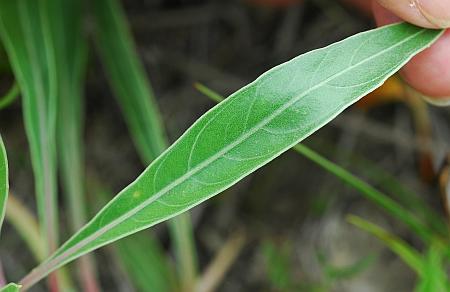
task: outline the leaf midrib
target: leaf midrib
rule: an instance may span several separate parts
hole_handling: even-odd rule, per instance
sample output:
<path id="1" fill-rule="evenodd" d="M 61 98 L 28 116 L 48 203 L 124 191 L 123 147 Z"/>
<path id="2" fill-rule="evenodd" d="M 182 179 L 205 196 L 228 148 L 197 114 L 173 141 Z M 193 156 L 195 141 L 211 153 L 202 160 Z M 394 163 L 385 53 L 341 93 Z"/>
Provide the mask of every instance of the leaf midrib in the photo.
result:
<path id="1" fill-rule="evenodd" d="M 324 85 L 330 81 L 363 64 L 370 61 L 379 56 L 415 38 L 426 31 L 426 29 L 423 29 L 390 47 L 377 53 L 370 57 L 356 64 L 352 65 L 310 88 L 300 95 L 293 98 L 288 102 L 273 113 L 264 119 L 239 138 L 203 162 L 193 168 L 185 174 L 174 181 L 156 193 L 148 199 L 136 207 L 132 209 L 103 227 L 54 258 L 50 259 L 41 266 L 42 270 L 48 267 L 57 266 L 62 263 L 66 259 L 74 254 L 80 249 L 110 230 L 139 212 L 140 211 L 159 199 L 171 190 L 188 179 L 193 175 L 216 160 L 263 128 L 285 110 L 305 96 L 314 90 Z M 104 210 L 115 201 L 113 200 L 102 209 Z M 133 181 L 124 191 L 134 184 Z M 106 240 L 105 244 L 111 242 Z M 253 82 L 247 86 L 252 86 Z M 101 210 L 98 214 L 99 216 L 102 212 Z M 166 150 L 170 151 L 172 147 Z M 260 78 L 265 75 L 264 73 Z"/>

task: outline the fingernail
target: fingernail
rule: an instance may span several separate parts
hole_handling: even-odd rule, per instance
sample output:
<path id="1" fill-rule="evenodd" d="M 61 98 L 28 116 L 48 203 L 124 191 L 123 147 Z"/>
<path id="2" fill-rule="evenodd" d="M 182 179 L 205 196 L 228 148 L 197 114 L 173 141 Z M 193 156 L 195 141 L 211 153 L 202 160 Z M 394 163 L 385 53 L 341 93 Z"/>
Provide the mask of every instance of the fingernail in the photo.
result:
<path id="1" fill-rule="evenodd" d="M 432 97 L 423 96 L 424 99 L 429 103 L 436 106 L 443 107 L 450 106 L 450 97 L 430 98 Z"/>
<path id="2" fill-rule="evenodd" d="M 413 2 L 427 20 L 434 25 L 440 28 L 450 28 L 450 0 L 413 0 Z"/>

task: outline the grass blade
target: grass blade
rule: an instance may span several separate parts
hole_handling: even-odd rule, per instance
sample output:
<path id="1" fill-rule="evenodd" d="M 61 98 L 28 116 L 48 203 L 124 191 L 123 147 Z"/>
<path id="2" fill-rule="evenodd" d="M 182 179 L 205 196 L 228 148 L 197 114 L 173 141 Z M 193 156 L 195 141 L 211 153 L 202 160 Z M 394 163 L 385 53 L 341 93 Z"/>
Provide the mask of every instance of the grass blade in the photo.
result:
<path id="1" fill-rule="evenodd" d="M 7 199 L 8 197 L 9 188 L 8 169 L 8 164 L 6 152 L 4 144 L 1 135 L 0 137 L 0 235 L 1 233 L 1 229 L 3 221 L 5 216 Z"/>
<path id="2" fill-rule="evenodd" d="M 97 0 L 94 6 L 94 11 L 96 23 L 96 41 L 98 50 L 109 75 L 110 83 L 115 92 L 122 110 L 130 132 L 142 160 L 145 165 L 149 164 L 167 148 L 168 144 L 164 129 L 162 125 L 159 110 L 150 85 L 136 51 L 132 36 L 129 30 L 124 11 L 117 0 Z M 186 213 L 178 216 L 169 222 L 169 227 L 179 268 L 179 274 L 183 291 L 192 291 L 197 275 L 197 261 L 190 214 Z"/>
<path id="3" fill-rule="evenodd" d="M 93 2 L 94 13 L 96 25 L 96 32 L 95 37 L 96 45 L 112 86 L 122 109 L 132 137 L 140 155 L 143 161 L 153 160 L 167 147 L 167 143 L 158 109 L 154 97 L 152 89 L 146 78 L 145 70 L 139 60 L 126 22 L 126 18 L 117 0 L 99 0 Z"/>
<path id="4" fill-rule="evenodd" d="M 23 94 L 23 108 L 26 130 L 30 146 L 32 163 L 35 177 L 36 191 L 36 198 L 38 206 L 39 220 L 47 242 L 47 254 L 55 250 L 58 243 L 58 235 L 56 199 L 56 157 L 55 140 L 56 112 L 57 108 L 56 101 L 55 64 L 50 35 L 50 27 L 46 1 L 31 1 L 23 0 L 15 1 L 1 0 L 0 5 L 0 33 L 11 63 L 17 81 Z"/>
<path id="5" fill-rule="evenodd" d="M 422 272 L 423 267 L 422 258 L 420 254 L 405 242 L 399 238 L 391 234 L 382 228 L 359 217 L 351 215 L 347 216 L 347 221 L 361 229 L 375 236 L 385 243 L 391 250 L 395 253 L 413 270 L 420 275 Z"/>
<path id="6" fill-rule="evenodd" d="M 297 145 L 292 148 L 314 162 L 346 183 L 357 190 L 368 199 L 385 209 L 391 214 L 408 226 L 425 241 L 430 242 L 433 236 L 427 226 L 426 226 L 416 217 L 386 195 L 375 189 L 371 186 L 339 166 L 330 161 L 303 145 Z"/>
<path id="7" fill-rule="evenodd" d="M 421 274 L 421 278 L 415 290 L 415 291 L 419 292 L 440 291 L 450 291 L 450 285 L 448 277 L 446 273 L 445 256 L 444 252 L 439 248 L 432 245 L 427 252 L 423 261 L 423 269 Z"/>
<path id="8" fill-rule="evenodd" d="M 441 35 L 442 31 L 425 30 L 408 24 L 397 24 L 359 34 L 346 40 L 301 56 L 274 68 L 234 94 L 201 117 L 182 137 L 160 156 L 130 185 L 121 192 L 96 215 L 89 223 L 70 239 L 47 261 L 30 273 L 21 283 L 27 288 L 56 268 L 92 250 L 171 218 L 201 203 L 234 184 L 247 175 L 266 164 L 323 126 L 352 104 L 378 87 L 415 55 L 429 46 Z"/>
<path id="9" fill-rule="evenodd" d="M 59 163 L 61 174 L 63 191 L 67 198 L 66 205 L 69 212 L 71 229 L 74 232 L 82 227 L 87 220 L 85 196 L 84 162 L 82 142 L 83 130 L 83 86 L 87 61 L 87 42 L 82 33 L 82 23 L 83 1 L 71 0 L 62 1 L 58 0 L 51 0 L 51 6 L 52 36 L 54 40 L 57 69 L 58 92 L 57 141 Z M 97 284 L 95 263 L 92 256 L 87 256 L 80 259 L 78 263 L 78 273 L 83 290 L 87 292 L 94 292 L 100 290 Z"/>
<path id="10" fill-rule="evenodd" d="M 15 82 L 11 88 L 10 88 L 6 94 L 6 95 L 1 98 L 0 99 L 0 110 L 5 108 L 15 101 L 18 96 L 20 92 L 19 86 L 18 86 Z"/>
<path id="11" fill-rule="evenodd" d="M 6 218 L 7 222 L 13 226 L 18 234 L 19 234 L 28 247 L 37 262 L 44 261 L 46 256 L 45 241 L 42 237 L 39 231 L 40 229 L 35 217 L 33 216 L 31 211 L 27 209 L 25 205 L 21 202 L 12 194 L 10 194 L 8 200 L 6 214 Z"/>
<path id="12" fill-rule="evenodd" d="M 126 270 L 136 286 L 136 290 L 144 292 L 161 291 L 177 291 L 173 272 L 168 264 L 167 259 L 157 240 L 152 238 L 151 235 L 140 233 L 132 236 L 116 243 L 116 247 L 119 252 L 118 254 Z"/>

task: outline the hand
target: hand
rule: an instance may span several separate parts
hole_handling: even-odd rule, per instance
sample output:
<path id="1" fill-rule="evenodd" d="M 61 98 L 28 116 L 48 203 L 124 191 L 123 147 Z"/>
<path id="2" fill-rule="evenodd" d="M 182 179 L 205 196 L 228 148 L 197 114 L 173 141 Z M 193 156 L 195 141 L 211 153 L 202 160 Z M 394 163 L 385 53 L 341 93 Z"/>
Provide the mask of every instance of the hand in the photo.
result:
<path id="1" fill-rule="evenodd" d="M 450 105 L 450 30 L 447 30 L 443 36 L 430 48 L 418 55 L 402 69 L 401 73 L 404 78 L 411 86 L 430 98 L 431 101 L 442 105 Z M 404 20 L 419 26 L 430 28 L 450 28 L 450 0 L 372 0 L 372 4 L 369 0 L 349 0 L 354 4 L 367 9 L 371 7 L 378 25 L 383 25 Z"/>

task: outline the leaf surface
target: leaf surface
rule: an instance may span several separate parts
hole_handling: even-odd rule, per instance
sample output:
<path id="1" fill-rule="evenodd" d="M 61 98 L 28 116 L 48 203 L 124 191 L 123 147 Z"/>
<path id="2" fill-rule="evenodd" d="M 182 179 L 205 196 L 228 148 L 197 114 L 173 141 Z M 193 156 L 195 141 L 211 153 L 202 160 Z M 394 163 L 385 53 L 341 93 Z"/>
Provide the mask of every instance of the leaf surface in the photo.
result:
<path id="1" fill-rule="evenodd" d="M 56 72 L 53 46 L 50 31 L 48 1 L 31 1 L 27 0 L 9 1 L 1 0 L 0 5 L 0 34 L 9 58 L 11 65 L 22 95 L 23 112 L 27 136 L 29 143 L 35 180 L 36 198 L 38 209 L 40 225 L 47 240 L 47 254 L 53 252 L 57 247 L 58 236 L 56 198 L 56 163 L 55 134 L 57 106 L 56 101 Z"/>
<path id="2" fill-rule="evenodd" d="M 28 286 L 49 272 L 81 255 L 126 236 L 171 218 L 197 205 L 229 187 L 250 173 L 266 164 L 323 126 L 356 101 L 378 87 L 415 55 L 433 43 L 443 32 L 423 29 L 407 24 L 397 24 L 356 35 L 336 44 L 302 55 L 270 70 L 248 85 L 238 91 L 202 116 L 167 150 L 161 155 L 131 184 L 122 191 L 95 216 L 89 223 L 70 239 L 47 261 L 27 276 L 22 282 Z"/>

